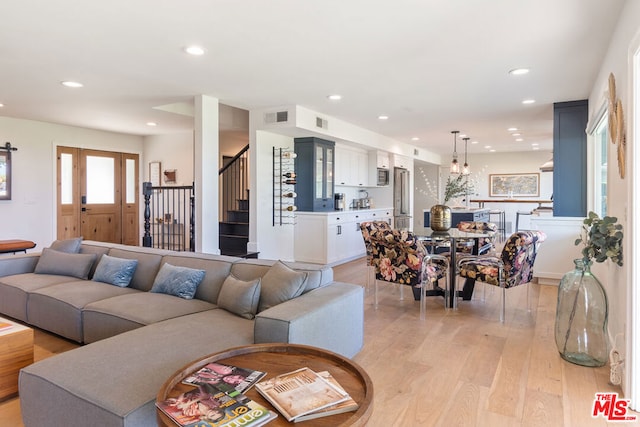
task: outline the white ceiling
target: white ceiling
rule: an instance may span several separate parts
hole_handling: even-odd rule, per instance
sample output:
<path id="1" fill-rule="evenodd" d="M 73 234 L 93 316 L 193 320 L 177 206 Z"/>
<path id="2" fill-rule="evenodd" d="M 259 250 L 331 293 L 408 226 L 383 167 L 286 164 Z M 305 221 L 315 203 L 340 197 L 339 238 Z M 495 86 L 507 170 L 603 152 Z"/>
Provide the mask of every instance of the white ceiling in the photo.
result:
<path id="1" fill-rule="evenodd" d="M 552 103 L 587 98 L 625 0 L 255 0 L 125 0 L 97 1 L 77 0 L 23 0 L 1 2 L 0 15 L 0 115 L 135 134 L 166 134 L 193 129 L 189 117 L 156 110 L 157 106 L 192 100 L 196 94 L 210 95 L 231 106 L 248 109 L 296 104 L 438 153 L 451 153 L 453 141 L 450 131 L 456 129 L 479 141 L 469 152 L 483 152 L 488 144 L 500 151 L 529 150 L 532 142 L 547 150 L 552 148 Z M 187 56 L 182 49 L 191 43 L 205 47 L 204 57 Z M 520 128 L 525 141 L 518 144 L 506 129 L 512 126 Z M 532 70 L 527 76 L 513 77 L 507 71 L 524 66 Z M 84 83 L 81 89 L 68 89 L 59 84 L 66 79 Z M 340 102 L 328 101 L 327 95 L 337 93 L 344 97 Z M 528 107 L 520 102 L 529 97 L 537 101 Z M 154 129 L 146 125 L 150 120 L 159 123 Z M 385 122 L 377 119 L 382 113 L 390 117 Z"/>

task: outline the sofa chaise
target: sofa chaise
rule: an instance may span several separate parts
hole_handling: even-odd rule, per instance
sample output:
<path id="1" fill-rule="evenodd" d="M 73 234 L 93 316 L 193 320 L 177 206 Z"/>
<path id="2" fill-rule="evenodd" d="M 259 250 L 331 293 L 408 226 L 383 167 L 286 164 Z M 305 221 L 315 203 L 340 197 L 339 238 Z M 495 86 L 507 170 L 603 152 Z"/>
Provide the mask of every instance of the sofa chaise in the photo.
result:
<path id="1" fill-rule="evenodd" d="M 37 362 L 23 369 L 18 380 L 23 423 L 26 427 L 87 425 L 143 427 L 156 425 L 155 397 L 160 387 L 170 375 L 194 359 L 232 347 L 255 343 L 284 342 L 312 345 L 353 357 L 363 346 L 363 287 L 334 281 L 331 268 L 318 265 L 178 252 L 89 241 L 55 241 L 41 253 L 0 257 L 0 313 L 83 344 L 78 348 Z"/>

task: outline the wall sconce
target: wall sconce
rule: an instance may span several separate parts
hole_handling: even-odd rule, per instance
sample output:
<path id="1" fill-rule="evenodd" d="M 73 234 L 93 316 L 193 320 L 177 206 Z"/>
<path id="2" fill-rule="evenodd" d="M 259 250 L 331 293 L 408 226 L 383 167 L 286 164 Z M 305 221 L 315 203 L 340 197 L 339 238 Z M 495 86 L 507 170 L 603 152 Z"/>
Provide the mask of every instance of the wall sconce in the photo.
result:
<path id="1" fill-rule="evenodd" d="M 460 172 L 460 166 L 457 159 L 457 153 L 456 149 L 457 141 L 457 134 L 460 132 L 456 130 L 450 132 L 455 135 L 454 136 L 454 148 L 450 171 L 451 174 L 459 174 Z"/>

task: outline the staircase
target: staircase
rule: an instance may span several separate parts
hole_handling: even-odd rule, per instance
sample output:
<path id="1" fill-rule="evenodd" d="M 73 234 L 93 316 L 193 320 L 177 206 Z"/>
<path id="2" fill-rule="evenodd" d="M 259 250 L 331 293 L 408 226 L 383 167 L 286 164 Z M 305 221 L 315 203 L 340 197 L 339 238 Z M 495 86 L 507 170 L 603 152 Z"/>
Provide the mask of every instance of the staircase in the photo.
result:
<path id="1" fill-rule="evenodd" d="M 224 159 L 224 167 L 219 170 L 222 192 L 222 219 L 219 223 L 219 246 L 221 254 L 231 256 L 246 258 L 257 258 L 258 252 L 247 252 L 247 246 L 249 238 L 249 199 L 247 157 L 248 145 L 232 158 Z"/>
<path id="2" fill-rule="evenodd" d="M 226 255 L 247 258 L 257 258 L 258 252 L 247 252 L 247 247 L 249 236 L 249 203 L 248 199 L 237 199 L 238 209 L 227 210 L 226 221 L 219 222 L 219 243 L 221 254 Z"/>

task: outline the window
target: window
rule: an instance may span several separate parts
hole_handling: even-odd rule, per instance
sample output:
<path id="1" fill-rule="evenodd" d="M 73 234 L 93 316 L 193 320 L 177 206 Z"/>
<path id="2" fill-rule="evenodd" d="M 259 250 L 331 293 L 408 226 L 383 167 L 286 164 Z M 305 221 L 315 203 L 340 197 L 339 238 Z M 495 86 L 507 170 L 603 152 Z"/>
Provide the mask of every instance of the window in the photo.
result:
<path id="1" fill-rule="evenodd" d="M 608 159 L 607 153 L 608 145 L 608 134 L 607 130 L 608 120 L 607 121 L 608 114 L 605 112 L 597 124 L 594 133 L 594 172 L 593 177 L 594 183 L 593 187 L 594 195 L 594 210 L 600 217 L 604 217 L 607 213 L 607 181 Z"/>

